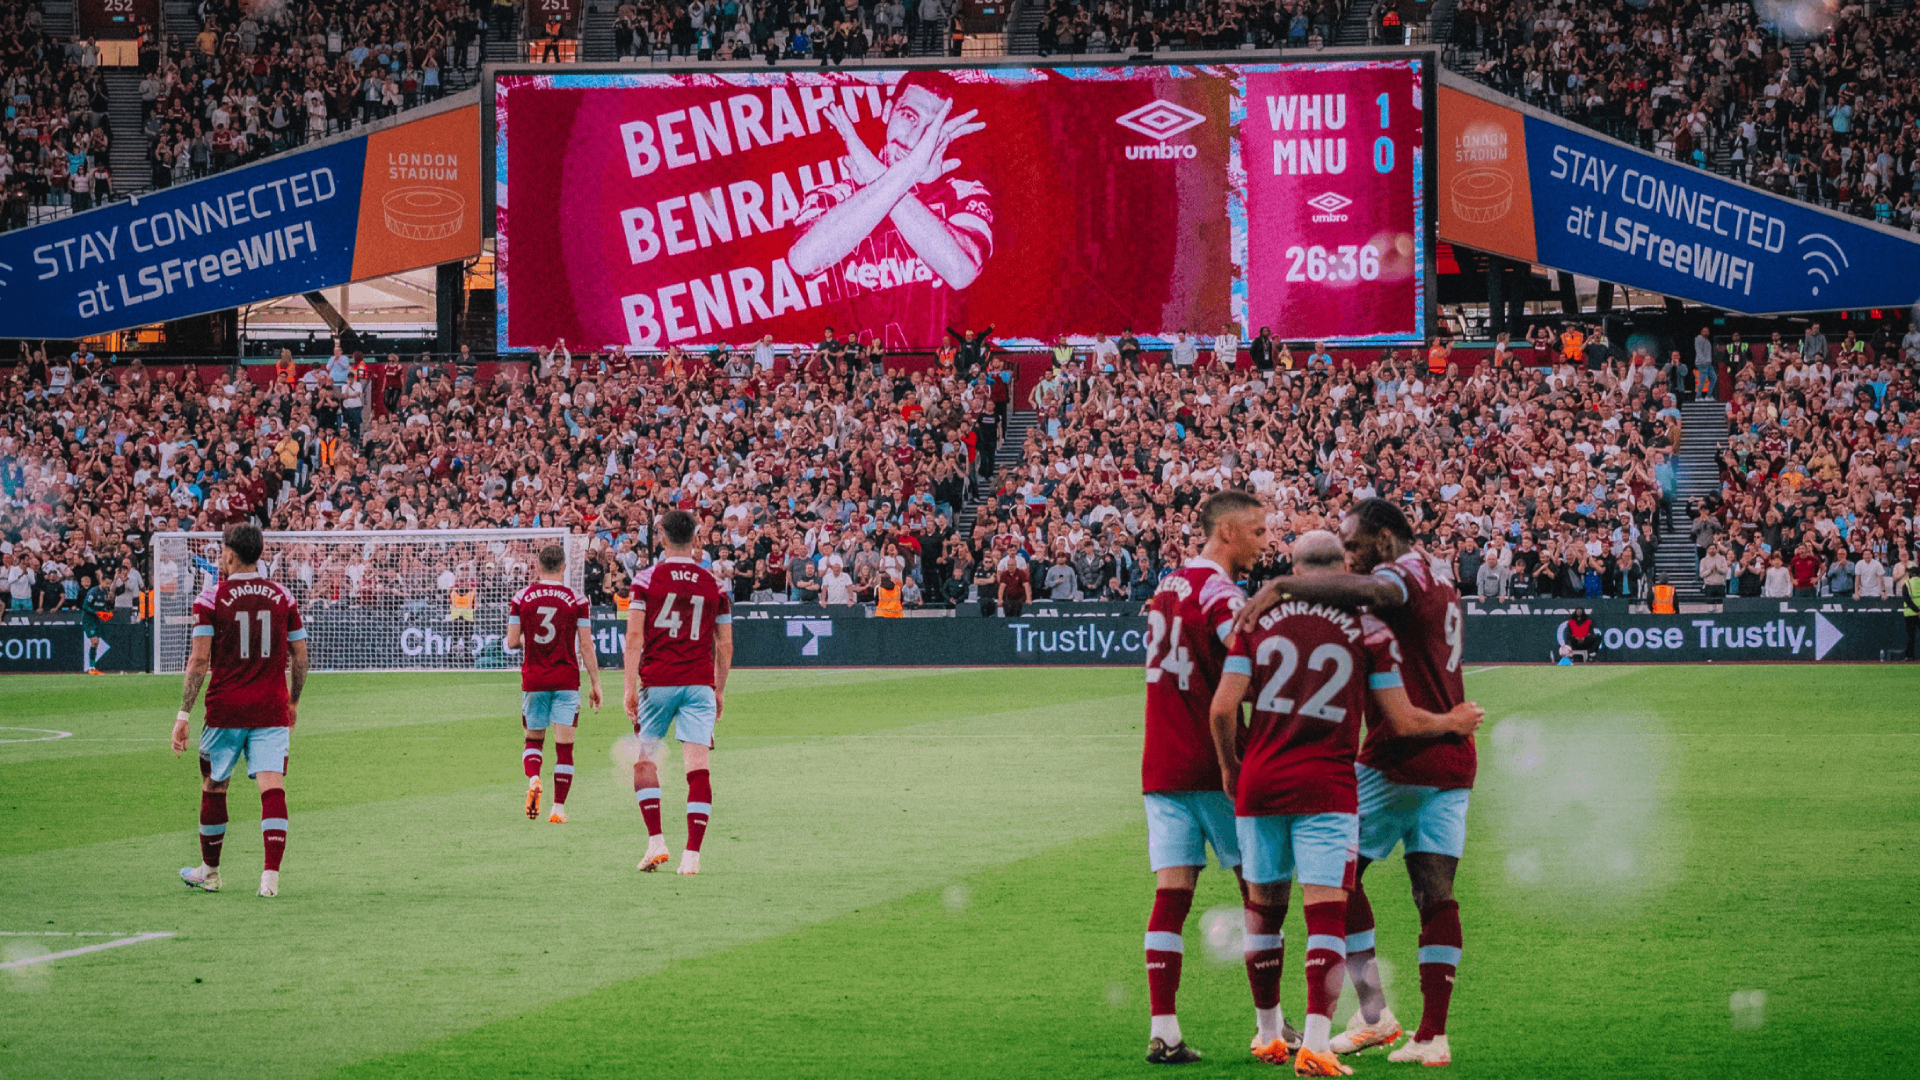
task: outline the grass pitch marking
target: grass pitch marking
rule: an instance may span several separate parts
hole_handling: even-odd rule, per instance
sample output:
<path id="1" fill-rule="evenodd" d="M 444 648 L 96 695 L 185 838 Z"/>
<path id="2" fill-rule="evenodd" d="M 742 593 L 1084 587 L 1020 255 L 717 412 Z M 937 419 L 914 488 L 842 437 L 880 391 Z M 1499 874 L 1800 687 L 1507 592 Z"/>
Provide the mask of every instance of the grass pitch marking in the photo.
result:
<path id="1" fill-rule="evenodd" d="M 174 932 L 148 932 L 125 936 L 117 936 L 112 940 L 43 955 L 22 958 L 0 963 L 0 970 L 23 968 L 28 966 L 142 942 L 173 937 Z M 43 932 L 0 932 L 7 936 L 108 936 L 105 934 Z"/>
<path id="2" fill-rule="evenodd" d="M 52 729 L 45 729 L 25 727 L 16 727 L 0 726 L 0 731 L 33 732 L 41 733 L 35 738 L 0 738 L 0 743 L 27 743 L 43 741 L 50 741 L 72 737 L 74 733 Z"/>

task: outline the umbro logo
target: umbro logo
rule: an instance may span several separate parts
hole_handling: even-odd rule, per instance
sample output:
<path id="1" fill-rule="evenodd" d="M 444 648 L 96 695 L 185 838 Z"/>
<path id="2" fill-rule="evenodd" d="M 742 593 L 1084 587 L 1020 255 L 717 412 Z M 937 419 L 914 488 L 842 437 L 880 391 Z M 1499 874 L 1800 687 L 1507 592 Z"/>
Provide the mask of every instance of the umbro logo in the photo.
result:
<path id="1" fill-rule="evenodd" d="M 1341 212 L 1352 205 L 1353 200 L 1334 192 L 1329 191 L 1306 201 L 1306 205 L 1317 212 L 1310 219 L 1317 223 L 1337 223 L 1349 221 L 1348 215 Z"/>
<path id="2" fill-rule="evenodd" d="M 1162 141 L 1205 122 L 1205 116 L 1162 99 L 1157 100 L 1118 117 L 1116 123 L 1154 139 Z"/>

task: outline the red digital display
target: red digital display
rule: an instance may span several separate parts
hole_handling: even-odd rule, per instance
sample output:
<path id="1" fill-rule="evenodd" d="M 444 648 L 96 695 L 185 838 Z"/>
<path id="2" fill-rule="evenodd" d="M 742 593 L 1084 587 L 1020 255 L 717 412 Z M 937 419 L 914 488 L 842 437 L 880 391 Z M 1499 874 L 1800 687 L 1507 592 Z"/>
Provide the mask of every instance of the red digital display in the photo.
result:
<path id="1" fill-rule="evenodd" d="M 1323 64 L 504 76 L 497 84 L 497 213 L 502 347 L 529 348 L 563 339 L 584 347 L 816 340 L 824 327 L 874 331 L 894 347 L 929 348 L 954 329 L 993 326 L 1003 338 L 1038 340 L 1130 328 L 1143 335 L 1241 333 L 1267 325 L 1283 336 L 1356 342 L 1417 340 L 1426 328 L 1423 69 L 1421 59 Z"/>
<path id="2" fill-rule="evenodd" d="M 76 23 L 81 35 L 89 37 L 133 37 L 140 26 L 152 27 L 158 24 L 159 0 L 76 0 L 75 9 Z"/>

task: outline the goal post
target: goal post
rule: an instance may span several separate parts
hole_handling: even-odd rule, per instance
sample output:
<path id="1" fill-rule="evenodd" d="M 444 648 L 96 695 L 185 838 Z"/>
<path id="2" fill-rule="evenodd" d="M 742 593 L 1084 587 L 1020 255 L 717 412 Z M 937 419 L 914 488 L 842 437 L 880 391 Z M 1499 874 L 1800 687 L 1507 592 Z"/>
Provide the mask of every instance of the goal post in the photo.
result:
<path id="1" fill-rule="evenodd" d="M 567 551 L 566 583 L 584 592 L 584 566 L 588 537 L 554 529 L 379 530 L 267 532 L 259 567 L 262 575 L 287 585 L 300 605 L 314 671 L 475 670 L 513 668 L 519 661 L 503 649 L 508 607 L 513 596 L 533 579 L 539 550 L 560 542 Z M 154 672 L 183 673 L 190 650 L 193 600 L 219 578 L 220 532 L 167 532 L 153 536 Z"/>

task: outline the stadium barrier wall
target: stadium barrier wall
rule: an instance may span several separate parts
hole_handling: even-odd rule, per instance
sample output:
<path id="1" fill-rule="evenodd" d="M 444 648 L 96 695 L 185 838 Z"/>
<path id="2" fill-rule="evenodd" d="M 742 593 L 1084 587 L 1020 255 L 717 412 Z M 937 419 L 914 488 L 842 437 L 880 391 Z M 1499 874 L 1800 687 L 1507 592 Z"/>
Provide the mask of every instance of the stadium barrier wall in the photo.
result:
<path id="1" fill-rule="evenodd" d="M 1025 615 L 1019 619 L 883 619 L 805 614 L 734 619 L 734 664 L 739 667 L 884 666 L 1138 665 L 1144 663 L 1148 620 L 1137 616 Z M 1620 662 L 1873 662 L 1904 645 L 1904 623 L 1895 612 L 1706 613 L 1665 616 L 1596 613 L 1594 621 L 1603 643 L 1602 660 Z M 1556 657 L 1567 620 L 1561 615 L 1469 615 L 1462 662 L 1469 664 L 1544 663 Z M 624 622 L 605 616 L 593 622 L 601 667 L 610 669 L 622 663 Z"/>
<path id="2" fill-rule="evenodd" d="M 39 673 L 80 673 L 83 669 L 83 631 L 78 621 L 48 622 L 37 621 L 0 623 L 0 674 Z M 117 618 L 103 627 L 103 639 L 110 648 L 100 664 L 100 670 L 114 672 L 143 672 L 151 670 L 151 622 L 127 623 Z"/>

